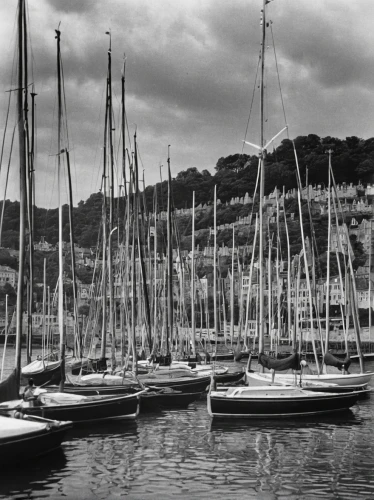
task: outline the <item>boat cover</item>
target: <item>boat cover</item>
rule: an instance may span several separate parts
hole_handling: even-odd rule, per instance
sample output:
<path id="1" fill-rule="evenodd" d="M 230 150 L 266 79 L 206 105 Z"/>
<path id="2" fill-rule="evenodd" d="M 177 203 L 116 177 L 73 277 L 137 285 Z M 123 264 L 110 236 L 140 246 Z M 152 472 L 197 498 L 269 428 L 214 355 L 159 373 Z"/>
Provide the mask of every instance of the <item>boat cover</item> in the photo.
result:
<path id="1" fill-rule="evenodd" d="M 17 386 L 16 370 L 12 370 L 14 371 L 4 381 L 0 382 L 0 403 L 12 400 L 18 399 L 19 397 Z"/>
<path id="2" fill-rule="evenodd" d="M 41 373 L 45 371 L 50 371 L 56 368 L 60 365 L 60 361 L 36 360 L 22 368 L 22 375 L 25 376 L 30 376 L 32 377 L 33 375 Z"/>
<path id="3" fill-rule="evenodd" d="M 294 352 L 291 356 L 283 359 L 277 359 L 273 357 L 266 355 L 263 353 L 259 353 L 258 363 L 264 367 L 264 368 L 273 369 L 277 371 L 281 371 L 291 369 L 297 370 L 300 369 L 300 363 L 298 353 Z"/>
<path id="4" fill-rule="evenodd" d="M 10 417 L 6 417 L 0 416 L 0 438 L 19 437 L 23 437 L 32 433 L 37 432 L 43 431 L 48 429 L 48 423 L 31 422 L 32 421 L 23 420 Z"/>
<path id="5" fill-rule="evenodd" d="M 324 362 L 326 365 L 333 366 L 341 370 L 343 369 L 343 364 L 346 371 L 349 367 L 351 363 L 350 357 L 348 352 L 345 358 L 346 359 L 341 359 L 337 358 L 328 351 L 327 351 L 325 355 L 324 356 Z"/>
<path id="6" fill-rule="evenodd" d="M 46 405 L 68 405 L 83 402 L 88 398 L 85 396 L 80 395 L 65 393 L 61 393 L 57 392 L 55 393 L 45 393 L 41 394 L 38 398 L 40 402 Z"/>

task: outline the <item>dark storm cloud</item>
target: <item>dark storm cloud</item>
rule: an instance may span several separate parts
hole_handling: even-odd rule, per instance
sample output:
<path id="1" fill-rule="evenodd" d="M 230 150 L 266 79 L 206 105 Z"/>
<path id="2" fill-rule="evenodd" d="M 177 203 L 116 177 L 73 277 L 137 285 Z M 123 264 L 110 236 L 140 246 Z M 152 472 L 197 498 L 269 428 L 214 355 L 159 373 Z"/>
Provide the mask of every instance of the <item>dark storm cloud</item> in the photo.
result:
<path id="1" fill-rule="evenodd" d="M 147 182 L 157 182 L 159 162 L 164 163 L 168 144 L 172 144 L 172 175 L 191 166 L 213 170 L 217 158 L 240 151 L 247 121 L 259 53 L 261 1 L 257 0 L 213 1 L 185 0 L 181 2 L 170 0 L 107 0 L 103 1 L 29 0 L 29 8 L 34 59 L 34 78 L 38 94 L 38 158 L 39 178 L 49 186 L 53 185 L 55 168 L 49 156 L 55 149 L 56 46 L 54 29 L 61 23 L 65 84 L 70 132 L 76 165 L 76 199 L 84 199 L 99 186 L 103 122 L 102 109 L 107 67 L 108 29 L 112 32 L 113 81 L 117 139 L 121 71 L 124 51 L 127 57 L 126 70 L 127 113 L 131 136 L 136 122 Z M 344 137 L 348 135 L 369 136 L 374 133 L 370 111 L 373 107 L 372 87 L 374 80 L 373 30 L 374 2 L 361 0 L 358 5 L 348 0 L 314 1 L 274 0 L 269 7 L 269 17 L 272 21 L 283 93 L 291 136 L 312 133 Z M 271 138 L 283 125 L 283 115 L 275 70 L 271 34 L 268 29 L 267 70 L 267 136 Z M 0 38 L 5 48 L 12 36 L 15 12 L 13 1 L 4 0 L 0 5 L 3 22 Z M 5 50 L 1 61 L 0 82 L 2 88 L 8 88 L 12 56 L 5 57 Z M 255 143 L 258 136 L 258 99 L 256 95 L 248 134 Z M 3 117 L 6 103 L 4 98 L 0 104 Z M 40 194 L 40 203 L 47 203 Z"/>
<path id="2" fill-rule="evenodd" d="M 99 2 L 99 0 L 46 0 L 46 2 L 55 12 L 74 13 L 84 13 L 91 12 L 96 6 Z"/>

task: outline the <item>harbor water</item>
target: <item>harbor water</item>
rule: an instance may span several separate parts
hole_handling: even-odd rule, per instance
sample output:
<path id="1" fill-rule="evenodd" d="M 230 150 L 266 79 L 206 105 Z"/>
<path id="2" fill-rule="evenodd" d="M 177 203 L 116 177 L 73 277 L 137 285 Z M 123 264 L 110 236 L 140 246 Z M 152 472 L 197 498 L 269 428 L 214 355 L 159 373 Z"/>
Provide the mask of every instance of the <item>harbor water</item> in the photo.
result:
<path id="1" fill-rule="evenodd" d="M 206 397 L 194 403 L 187 410 L 163 411 L 141 414 L 134 423 L 116 421 L 98 425 L 78 427 L 69 432 L 60 450 L 37 460 L 0 470 L 0 499 L 107 499 L 126 498 L 143 500 L 156 498 L 169 499 L 175 498 L 276 499 L 374 499 L 374 395 L 361 401 L 349 412 L 324 417 L 288 420 L 261 420 L 212 423 L 206 408 Z M 10 370 L 14 361 L 12 348 L 7 357 L 7 365 Z M 366 370 L 374 369 L 374 362 L 366 362 Z M 360 371 L 357 362 L 350 371 Z"/>

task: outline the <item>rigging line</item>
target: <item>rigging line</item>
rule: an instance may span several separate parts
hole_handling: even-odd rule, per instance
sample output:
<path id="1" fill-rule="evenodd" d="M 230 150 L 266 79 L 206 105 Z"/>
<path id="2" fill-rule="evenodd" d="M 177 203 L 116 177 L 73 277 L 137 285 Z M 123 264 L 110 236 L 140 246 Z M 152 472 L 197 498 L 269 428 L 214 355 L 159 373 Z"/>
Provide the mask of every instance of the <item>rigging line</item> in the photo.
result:
<path id="1" fill-rule="evenodd" d="M 103 100 L 104 90 L 106 93 L 106 84 L 103 88 L 102 93 L 100 106 L 99 119 L 97 123 L 97 135 L 101 135 L 101 128 L 99 131 L 99 127 L 101 123 L 103 104 Z M 97 189 L 99 178 L 101 171 L 101 162 L 98 162 L 100 163 L 96 166 L 97 170 L 97 173 L 95 185 L 95 189 Z M 96 141 L 95 155 L 94 160 L 94 165 L 95 165 L 97 161 L 97 157 L 99 149 L 101 150 L 103 149 L 98 146 L 99 141 Z M 93 180 L 94 176 L 91 176 L 91 181 L 90 192 L 94 191 L 93 190 Z M 100 142 L 101 144 L 101 140 L 100 138 Z M 101 159 L 101 155 L 100 153 L 100 157 Z"/>
<path id="2" fill-rule="evenodd" d="M 31 69 L 32 81 L 34 81 L 34 68 L 35 60 L 33 51 L 33 47 L 31 35 L 31 30 L 29 29 L 27 30 L 27 34 L 29 41 L 29 48 L 31 56 Z M 27 1 L 25 2 L 27 21 L 27 26 L 31 26 L 29 10 L 28 2 Z"/>
<path id="3" fill-rule="evenodd" d="M 12 154 L 14 140 L 15 132 L 18 126 L 18 123 L 15 123 L 12 135 L 10 151 L 9 156 L 8 165 L 5 184 L 4 193 L 4 197 L 2 206 L 2 210 L 0 224 L 0 248 L 1 246 L 2 230 L 3 224 L 5 205 L 7 189 L 9 176 L 10 167 Z"/>
<path id="4" fill-rule="evenodd" d="M 282 107 L 284 116 L 285 124 L 287 125 L 287 122 L 285 109 L 281 84 L 280 79 L 278 64 L 276 52 L 275 43 L 272 25 L 272 23 L 270 20 L 270 26 L 272 38 L 274 54 L 276 67 L 278 82 L 280 92 Z M 289 137 L 289 131 L 287 126 L 287 137 L 288 139 Z"/>
<path id="5" fill-rule="evenodd" d="M 246 141 L 248 129 L 251 115 L 254 99 L 256 87 L 257 80 L 259 67 L 261 58 L 259 57 L 256 72 L 254 84 L 251 101 L 249 114 L 246 127 L 244 138 Z M 242 146 L 242 150 L 241 152 L 243 155 L 244 147 L 245 143 L 243 142 Z"/>
<path id="6" fill-rule="evenodd" d="M 259 181 L 260 173 L 261 163 L 259 160 L 258 166 L 256 180 L 255 189 L 253 195 L 253 200 L 250 218 L 250 225 L 246 243 L 245 247 L 246 245 L 247 247 L 249 243 L 249 239 L 251 231 L 251 227 L 253 219 L 253 214 L 255 202 L 255 199 L 257 192 Z M 255 251 L 255 248 L 253 248 L 253 251 Z"/>
<path id="7" fill-rule="evenodd" d="M 18 51 L 17 46 L 14 42 L 16 36 L 17 30 L 18 8 L 19 8 L 17 4 L 16 16 L 14 19 L 12 34 L 12 35 L 9 39 L 8 53 L 8 57 L 10 56 L 11 48 L 12 47 L 13 58 L 12 65 L 11 76 L 10 83 L 11 81 L 10 88 L 12 88 L 16 86 L 16 84 L 12 82 L 14 82 L 16 70 L 15 69 L 17 61 L 17 55 Z"/>
<path id="8" fill-rule="evenodd" d="M 130 133 L 129 128 L 127 117 L 127 114 L 125 110 L 125 120 L 128 137 L 128 141 L 130 142 L 128 142 L 130 146 L 130 151 L 132 150 L 131 137 Z"/>
<path id="9" fill-rule="evenodd" d="M 52 125 L 51 129 L 50 142 L 48 158 L 47 163 L 47 171 L 48 173 L 48 169 L 51 156 L 52 157 L 51 153 L 52 149 L 52 143 L 54 135 L 55 114 L 56 110 L 57 93 L 56 91 L 55 95 L 53 111 L 52 118 Z M 49 207 L 47 210 L 45 218 L 45 229 L 46 231 L 46 227 L 48 212 L 51 206 L 51 202 L 53 195 L 53 191 L 55 179 L 56 172 L 54 168 L 53 188 L 52 186 L 50 201 L 49 202 Z M 47 177 L 49 176 L 45 175 L 44 190 L 45 193 L 46 191 Z M 57 70 L 55 73 L 56 81 L 57 79 Z"/>
<path id="10" fill-rule="evenodd" d="M 12 93 L 10 91 L 9 95 L 7 112 L 6 117 L 5 125 L 4 129 L 2 145 L 0 159 L 0 174 L 1 172 L 2 164 L 4 149 L 6 134 L 8 122 L 10 108 L 11 96 Z"/>
<path id="11" fill-rule="evenodd" d="M 65 134 L 65 148 L 70 151 L 70 145 L 68 125 L 68 121 L 67 104 L 65 86 L 64 72 L 63 61 L 61 53 L 60 54 L 60 61 L 62 86 L 63 100 L 63 127 Z M 75 186 L 76 196 L 78 191 L 77 186 L 76 163 L 75 158 L 75 151 L 73 151 L 74 159 L 73 163 L 74 167 L 75 177 Z M 65 175 L 65 183 L 66 195 L 68 192 L 67 179 Z"/>
<path id="12" fill-rule="evenodd" d="M 55 157 L 55 164 L 53 180 L 52 188 L 51 192 L 51 196 L 50 200 L 49 207 L 47 210 L 46 216 L 47 218 L 47 214 L 51 209 L 51 202 L 53 194 L 56 177 L 57 165 L 57 154 Z"/>
<path id="13" fill-rule="evenodd" d="M 66 98 L 65 87 L 64 76 L 63 63 L 61 53 L 60 54 L 60 61 L 62 86 L 63 98 L 63 116 L 64 120 L 63 121 L 65 133 L 66 137 L 65 136 L 66 142 L 65 146 L 69 151 L 70 147 L 69 142 L 68 123 L 67 110 Z"/>

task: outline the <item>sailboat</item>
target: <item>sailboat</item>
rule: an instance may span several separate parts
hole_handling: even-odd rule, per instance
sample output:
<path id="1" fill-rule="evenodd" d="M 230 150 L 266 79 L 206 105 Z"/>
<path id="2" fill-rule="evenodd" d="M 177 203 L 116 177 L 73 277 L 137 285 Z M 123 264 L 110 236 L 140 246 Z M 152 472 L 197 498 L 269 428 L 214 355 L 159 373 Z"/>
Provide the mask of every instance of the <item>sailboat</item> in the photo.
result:
<path id="1" fill-rule="evenodd" d="M 10 417 L 0 416 L 0 463 L 2 466 L 26 461 L 48 453 L 58 448 L 63 440 L 68 429 L 72 427 L 71 422 L 59 422 L 52 420 L 40 418 L 34 419 L 29 417 L 22 420 Z"/>
<path id="2" fill-rule="evenodd" d="M 265 387 L 258 386 L 231 387 L 217 388 L 213 379 L 208 396 L 207 406 L 210 416 L 216 418 L 259 418 L 267 417 L 271 418 L 316 415 L 345 410 L 354 405 L 360 396 L 358 390 L 347 393 L 332 393 L 308 391 L 295 385 L 279 386 L 269 384 Z M 264 354 L 264 233 L 263 207 L 265 176 L 265 157 L 268 146 L 282 133 L 286 130 L 287 125 L 267 143 L 265 143 L 264 132 L 264 82 L 266 31 L 267 26 L 266 13 L 267 0 L 263 0 L 262 19 L 262 40 L 260 61 L 261 65 L 260 100 L 260 119 L 261 123 L 260 134 L 260 147 L 251 143 L 246 143 L 257 148 L 259 155 L 260 183 L 259 202 L 259 255 L 258 259 L 259 271 L 259 313 L 258 317 L 259 341 L 259 364 L 272 370 L 297 369 L 299 365 L 299 360 L 296 352 L 287 359 L 279 360 Z M 251 378 L 253 372 L 247 369 L 247 377 Z M 254 374 L 256 379 L 262 375 Z"/>
<path id="3" fill-rule="evenodd" d="M 22 307 L 24 286 L 25 227 L 26 183 L 26 132 L 27 128 L 25 121 L 27 102 L 27 78 L 27 20 L 25 0 L 18 0 L 18 79 L 17 98 L 20 165 L 20 227 L 19 278 L 17 292 L 17 319 L 16 342 L 16 368 L 5 380 L 0 383 L 0 404 L 8 404 L 3 402 L 19 398 L 21 370 Z M 32 418 L 26 417 L 21 413 L 10 412 L 5 415 L 0 415 L 0 464 L 5 465 L 30 459 L 51 452 L 60 446 L 65 436 L 66 432 L 73 424 L 69 421 L 63 422 L 40 418 Z"/>
<path id="4" fill-rule="evenodd" d="M 56 29 L 57 49 L 58 105 L 58 178 L 59 200 L 59 264 L 58 303 L 60 338 L 60 360 L 61 378 L 59 392 L 55 392 L 44 390 L 39 390 L 35 398 L 31 403 L 17 400 L 5 402 L 0 405 L 0 411 L 9 413 L 15 410 L 27 415 L 46 417 L 54 419 L 66 419 L 76 422 L 93 422 L 111 419 L 134 419 L 139 414 L 139 399 L 144 390 L 139 390 L 132 394 L 116 395 L 102 395 L 88 396 L 64 393 L 65 375 L 65 350 L 66 344 L 63 308 L 63 269 L 62 246 L 62 207 L 60 189 L 62 189 L 61 174 L 62 166 L 61 155 L 65 155 L 68 164 L 68 144 L 62 144 L 62 79 L 61 50 L 60 45 L 61 31 Z M 110 69 L 110 56 L 109 58 L 109 71 Z M 109 91 L 107 87 L 107 98 Z"/>

